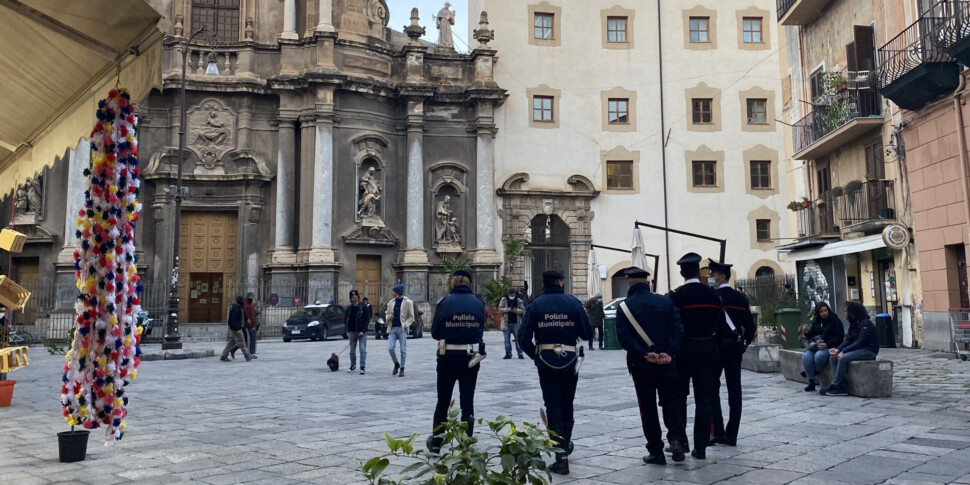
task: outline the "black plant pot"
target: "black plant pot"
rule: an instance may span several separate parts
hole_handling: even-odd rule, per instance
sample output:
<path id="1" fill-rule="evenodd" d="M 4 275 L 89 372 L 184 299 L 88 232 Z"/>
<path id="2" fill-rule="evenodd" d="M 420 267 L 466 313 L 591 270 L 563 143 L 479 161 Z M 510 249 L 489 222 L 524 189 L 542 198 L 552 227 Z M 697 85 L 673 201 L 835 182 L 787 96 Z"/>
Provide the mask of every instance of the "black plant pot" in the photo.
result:
<path id="1" fill-rule="evenodd" d="M 59 456 L 60 462 L 72 462 L 83 461 L 86 456 L 86 450 L 90 431 L 86 430 L 79 430 L 77 431 L 67 431 L 58 433 Z"/>

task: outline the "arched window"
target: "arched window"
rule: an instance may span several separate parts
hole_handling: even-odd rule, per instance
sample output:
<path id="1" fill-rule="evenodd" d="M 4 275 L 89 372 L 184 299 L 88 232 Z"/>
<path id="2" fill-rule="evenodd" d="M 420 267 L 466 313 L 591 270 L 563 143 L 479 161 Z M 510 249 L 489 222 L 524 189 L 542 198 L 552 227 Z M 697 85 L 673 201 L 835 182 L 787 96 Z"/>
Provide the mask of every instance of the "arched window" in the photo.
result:
<path id="1" fill-rule="evenodd" d="M 197 29 L 204 25 L 215 32 L 218 42 L 239 42 L 239 18 L 240 4 L 239 0 L 192 0 L 192 29 Z"/>
<path id="2" fill-rule="evenodd" d="M 755 276 L 756 278 L 765 277 L 773 277 L 775 274 L 774 269 L 768 266 L 760 266 L 756 271 Z"/>

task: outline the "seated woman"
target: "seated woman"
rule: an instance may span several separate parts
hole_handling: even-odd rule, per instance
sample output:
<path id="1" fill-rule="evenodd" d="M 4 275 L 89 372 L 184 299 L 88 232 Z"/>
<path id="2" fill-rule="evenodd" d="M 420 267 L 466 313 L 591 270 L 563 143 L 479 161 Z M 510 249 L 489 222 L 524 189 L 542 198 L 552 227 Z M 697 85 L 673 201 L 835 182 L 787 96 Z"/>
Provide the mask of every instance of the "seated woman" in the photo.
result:
<path id="1" fill-rule="evenodd" d="M 846 377 L 850 363 L 854 361 L 875 360 L 879 350 L 879 343 L 876 329 L 863 305 L 855 302 L 846 303 L 845 315 L 850 324 L 847 338 L 836 348 L 830 349 L 831 361 L 834 371 L 834 376 L 831 385 L 819 390 L 820 395 L 841 396 L 847 395 Z"/>
<path id="2" fill-rule="evenodd" d="M 808 385 L 803 389 L 807 392 L 816 391 L 816 382 L 815 378 L 826 366 L 829 362 L 830 356 L 828 350 L 836 347 L 844 340 L 844 327 L 842 322 L 826 303 L 819 303 L 816 307 L 812 325 L 805 337 L 810 343 L 817 337 L 821 337 L 822 341 L 816 344 L 810 344 L 809 348 L 804 352 L 802 360 L 804 371 L 802 375 L 808 378 Z"/>

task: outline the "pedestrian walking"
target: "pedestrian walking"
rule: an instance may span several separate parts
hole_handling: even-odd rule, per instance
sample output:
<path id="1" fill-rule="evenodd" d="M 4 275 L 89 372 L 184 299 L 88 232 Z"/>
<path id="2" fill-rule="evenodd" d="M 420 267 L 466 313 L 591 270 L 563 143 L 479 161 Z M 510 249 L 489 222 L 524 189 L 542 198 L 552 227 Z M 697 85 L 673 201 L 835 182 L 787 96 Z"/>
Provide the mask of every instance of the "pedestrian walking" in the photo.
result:
<path id="1" fill-rule="evenodd" d="M 504 359 L 512 359 L 512 353 L 511 338 L 514 337 L 515 341 L 515 345 L 519 359 L 524 359 L 523 351 L 519 341 L 518 333 L 519 321 L 525 310 L 524 302 L 518 295 L 514 288 L 509 288 L 506 296 L 500 300 L 498 311 L 502 314 L 502 324 L 504 336 L 505 352 Z"/>
<path id="2" fill-rule="evenodd" d="M 632 377 L 640 411 L 640 416 L 648 454 L 642 458 L 645 464 L 665 465 L 666 461 L 657 408 L 658 399 L 663 412 L 663 420 L 668 431 L 667 436 L 673 461 L 678 462 L 685 461 L 685 451 L 679 439 L 685 432 L 683 421 L 679 415 L 678 391 L 676 364 L 683 342 L 684 330 L 677 310 L 669 299 L 651 292 L 648 271 L 637 267 L 629 267 L 622 272 L 628 277 L 629 290 L 626 299 L 621 303 L 616 316 L 617 337 L 622 348 L 627 351 L 626 359 L 628 371 Z"/>
<path id="3" fill-rule="evenodd" d="M 243 307 L 244 301 L 242 296 L 237 296 L 236 301 L 229 309 L 227 323 L 229 327 L 229 340 L 222 353 L 220 361 L 230 362 L 229 356 L 230 352 L 237 348 L 242 350 L 246 360 L 249 361 L 256 358 L 256 356 L 251 355 L 248 348 L 245 344 L 245 340 L 243 335 L 244 321 L 244 317 Z"/>
<path id="4" fill-rule="evenodd" d="M 602 293 L 596 293 L 592 298 L 588 300 L 585 306 L 591 323 L 594 329 L 594 339 L 598 339 L 599 349 L 603 349 L 604 337 L 603 330 L 605 316 L 602 297 Z M 594 349 L 594 342 L 590 339 L 589 346 L 590 351 Z"/>
<path id="5" fill-rule="evenodd" d="M 725 316 L 719 329 L 717 341 L 718 345 L 719 365 L 714 387 L 715 393 L 712 403 L 713 433 L 709 444 L 725 444 L 729 446 L 736 446 L 742 412 L 742 398 L 741 365 L 743 355 L 756 333 L 756 328 L 747 296 L 730 286 L 731 270 L 732 265 L 709 260 L 709 270 L 715 284 L 723 305 Z M 719 397 L 720 377 L 723 373 L 728 393 L 729 419 L 725 428 Z"/>
<path id="6" fill-rule="evenodd" d="M 243 305 L 243 310 L 245 318 L 245 325 L 244 329 L 250 354 L 255 355 L 256 353 L 256 332 L 257 320 L 256 309 L 254 303 L 254 295 L 252 292 L 248 292 Z"/>
<path id="7" fill-rule="evenodd" d="M 539 381 L 547 414 L 549 431 L 555 434 L 551 437 L 564 452 L 555 454 L 555 462 L 548 468 L 552 473 L 569 474 L 568 456 L 573 450 L 571 439 L 574 423 L 574 401 L 578 380 L 578 364 L 582 355 L 582 348 L 577 349 L 577 340 L 591 340 L 592 329 L 582 304 L 578 299 L 564 292 L 564 277 L 559 271 L 551 270 L 543 273 L 543 294 L 537 297 L 527 306 L 520 331 L 521 344 L 524 351 L 534 361 L 538 371 Z"/>
<path id="8" fill-rule="evenodd" d="M 404 284 L 398 284 L 393 287 L 394 298 L 387 308 L 388 328 L 388 350 L 394 364 L 392 375 L 404 378 L 406 362 L 406 343 L 408 330 L 415 320 L 413 301 L 404 295 Z M 395 353 L 395 346 L 400 342 L 400 361 Z"/>
<path id="9" fill-rule="evenodd" d="M 371 316 L 369 312 L 368 306 L 360 302 L 358 290 L 354 289 L 349 292 L 350 305 L 345 312 L 344 317 L 345 327 L 348 335 L 350 352 L 350 366 L 348 370 L 351 373 L 355 371 L 357 367 L 357 351 L 359 348 L 360 356 L 360 375 L 366 375 L 366 341 L 369 324 Z"/>
<path id="10" fill-rule="evenodd" d="M 464 270 L 456 270 L 451 277 L 451 292 L 436 305 L 431 332 L 434 339 L 438 340 L 436 374 L 437 401 L 433 418 L 433 432 L 426 442 L 429 452 L 438 453 L 442 445 L 443 437 L 441 426 L 447 421 L 448 410 L 456 382 L 459 388 L 459 398 L 462 421 L 466 423 L 468 436 L 472 436 L 474 420 L 474 396 L 481 359 L 485 354 L 483 335 L 486 320 L 484 302 L 472 293 L 471 287 L 472 275 Z"/>
<path id="11" fill-rule="evenodd" d="M 680 314 L 685 334 L 685 338 L 677 363 L 678 394 L 679 404 L 678 414 L 684 426 L 677 428 L 685 430 L 679 439 L 684 450 L 690 449 L 686 432 L 687 402 L 691 384 L 693 384 L 695 411 L 693 432 L 694 448 L 690 454 L 696 459 L 706 459 L 706 448 L 710 439 L 712 404 L 715 393 L 714 387 L 718 365 L 718 355 L 715 335 L 723 316 L 723 309 L 720 298 L 715 290 L 699 280 L 699 264 L 702 259 L 700 255 L 692 252 L 685 255 L 677 261 L 685 284 L 671 292 L 669 296 Z"/>

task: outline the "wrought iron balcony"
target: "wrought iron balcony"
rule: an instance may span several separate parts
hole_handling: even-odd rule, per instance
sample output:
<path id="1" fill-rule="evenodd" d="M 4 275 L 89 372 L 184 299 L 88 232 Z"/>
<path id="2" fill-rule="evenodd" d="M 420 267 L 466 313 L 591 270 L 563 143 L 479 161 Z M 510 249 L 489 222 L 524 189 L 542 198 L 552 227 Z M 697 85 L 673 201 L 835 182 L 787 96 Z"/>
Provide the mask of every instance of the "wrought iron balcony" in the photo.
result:
<path id="1" fill-rule="evenodd" d="M 939 27 L 935 38 L 940 46 L 950 56 L 966 66 L 970 66 L 970 1 L 962 0 L 944 0 L 934 5 L 934 10 L 946 19 Z"/>
<path id="2" fill-rule="evenodd" d="M 938 9 L 934 7 L 927 14 L 905 29 L 894 38 L 878 49 L 878 63 L 880 67 L 878 75 L 879 89 L 882 95 L 904 109 L 915 110 L 941 95 L 955 89 L 959 82 L 959 67 L 956 61 L 946 53 L 941 41 L 947 34 L 947 25 L 952 22 L 952 15 L 944 8 Z M 937 5 L 948 3 L 953 3 L 946 1 Z"/>
<path id="3" fill-rule="evenodd" d="M 776 0 L 776 6 L 778 20 L 781 25 L 805 25 L 811 22 L 831 0 Z"/>
<path id="4" fill-rule="evenodd" d="M 860 187 L 852 191 L 847 191 L 837 198 L 840 211 L 842 227 L 857 231 L 879 230 L 896 220 L 894 189 L 893 180 L 869 180 Z"/>
<path id="5" fill-rule="evenodd" d="M 798 234 L 800 238 L 810 238 L 825 235 L 838 233 L 838 229 L 834 226 L 833 209 L 832 204 L 823 199 L 807 207 L 796 211 L 798 223 Z"/>
<path id="6" fill-rule="evenodd" d="M 801 160 L 811 160 L 816 159 L 847 143 L 857 139 L 861 135 L 882 125 L 883 121 L 880 97 L 874 88 L 871 73 L 867 71 L 828 74 L 828 79 L 833 79 L 838 86 L 832 86 L 828 93 L 822 95 L 813 100 L 813 111 L 792 126 L 794 158 Z"/>

